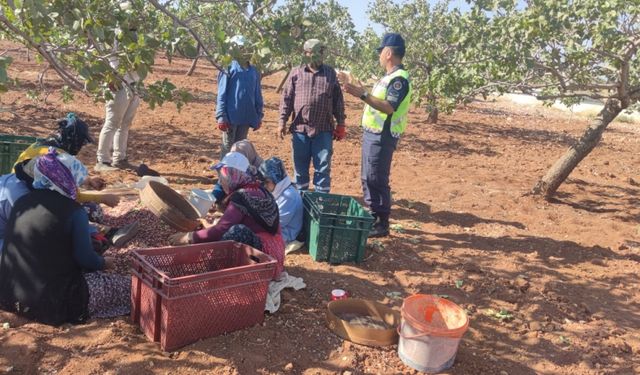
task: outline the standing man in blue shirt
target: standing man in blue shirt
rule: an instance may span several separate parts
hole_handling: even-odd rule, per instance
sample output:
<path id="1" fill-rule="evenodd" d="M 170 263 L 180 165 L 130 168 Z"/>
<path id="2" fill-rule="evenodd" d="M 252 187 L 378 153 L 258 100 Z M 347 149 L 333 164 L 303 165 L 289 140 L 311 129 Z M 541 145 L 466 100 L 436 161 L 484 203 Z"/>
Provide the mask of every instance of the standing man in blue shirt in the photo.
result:
<path id="1" fill-rule="evenodd" d="M 231 39 L 232 49 L 231 53 L 234 59 L 226 72 L 220 72 L 218 78 L 218 89 L 216 115 L 218 127 L 222 132 L 222 140 L 220 160 L 229 152 L 232 145 L 236 142 L 247 138 L 249 127 L 256 131 L 262 126 L 264 104 L 261 89 L 261 76 L 255 67 L 250 64 L 250 54 L 245 45 L 247 42 L 243 36 L 235 36 Z"/>

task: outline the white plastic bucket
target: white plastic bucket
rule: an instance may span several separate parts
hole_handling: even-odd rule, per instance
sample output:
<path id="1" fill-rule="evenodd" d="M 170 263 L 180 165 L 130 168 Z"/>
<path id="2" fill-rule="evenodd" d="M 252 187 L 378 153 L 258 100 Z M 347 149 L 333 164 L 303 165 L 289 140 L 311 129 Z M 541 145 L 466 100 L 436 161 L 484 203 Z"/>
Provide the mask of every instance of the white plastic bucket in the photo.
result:
<path id="1" fill-rule="evenodd" d="M 450 368 L 454 363 L 460 341 L 468 326 L 468 319 L 463 310 L 451 302 L 434 296 L 422 295 L 414 295 L 405 299 L 402 308 L 402 321 L 398 329 L 399 333 L 398 355 L 405 364 L 419 371 L 427 373 L 438 373 Z M 406 306 L 411 303 L 411 307 Z"/>
<path id="2" fill-rule="evenodd" d="M 215 202 L 215 199 L 212 194 L 208 192 L 201 189 L 192 189 L 189 195 L 189 201 L 198 211 L 201 217 L 204 217 Z"/>
<path id="3" fill-rule="evenodd" d="M 168 185 L 168 181 L 166 178 L 158 176 L 142 176 L 139 181 L 135 183 L 134 187 L 137 189 L 141 190 L 145 188 L 149 182 L 150 181 L 156 181 L 161 183 L 165 185 Z"/>

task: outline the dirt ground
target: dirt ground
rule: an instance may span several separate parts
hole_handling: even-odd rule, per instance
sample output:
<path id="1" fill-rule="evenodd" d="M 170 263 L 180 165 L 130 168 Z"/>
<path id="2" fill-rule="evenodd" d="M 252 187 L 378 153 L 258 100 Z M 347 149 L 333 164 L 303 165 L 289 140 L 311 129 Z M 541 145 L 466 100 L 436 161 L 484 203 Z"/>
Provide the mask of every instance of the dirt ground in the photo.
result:
<path id="1" fill-rule="evenodd" d="M 422 110 L 412 110 L 410 125 L 394 156 L 391 184 L 393 192 L 392 236 L 369 242 L 364 263 L 337 265 L 313 262 L 305 252 L 286 256 L 287 272 L 305 280 L 307 289 L 284 292 L 282 308 L 258 326 L 198 342 L 168 354 L 147 339 L 128 317 L 90 322 L 86 325 L 53 327 L 32 323 L 6 312 L 0 312 L 0 321 L 10 328 L 0 328 L 0 372 L 24 374 L 248 374 L 297 373 L 306 374 L 413 373 L 398 359 L 396 346 L 380 349 L 351 344 L 333 335 L 324 322 L 326 302 L 332 288 L 345 288 L 352 296 L 376 300 L 399 309 L 403 298 L 414 293 L 442 294 L 466 309 L 471 322 L 449 374 L 640 374 L 640 174 L 640 126 L 621 122 L 610 126 L 596 150 L 573 172 L 552 203 L 524 195 L 557 157 L 582 133 L 587 120 L 545 108 L 524 107 L 500 101 L 478 102 L 443 117 L 437 125 L 428 124 Z M 194 93 L 196 99 L 179 112 L 170 104 L 152 111 L 144 103 L 138 111 L 130 138 L 130 160 L 147 163 L 167 177 L 175 189 L 210 188 L 209 160 L 219 155 L 220 134 L 213 122 L 216 71 L 202 63 L 192 77 L 185 76 L 190 62 L 158 58 L 152 80 L 166 78 Z M 78 94 L 72 103 L 63 104 L 57 92 L 49 95 L 47 104 L 26 99 L 26 90 L 39 90 L 35 80 L 42 67 L 16 51 L 9 75 L 20 79 L 20 89 L 0 95 L 0 132 L 45 136 L 68 110 L 87 120 L 96 138 L 103 122 L 104 105 Z M 360 100 L 347 99 L 348 138 L 334 145 L 332 192 L 360 197 Z M 279 95 L 275 93 L 279 74 L 264 80 L 266 120 L 262 129 L 249 135 L 262 156 L 279 156 L 291 167 L 290 141 L 275 139 Z M 111 185 L 135 181 L 137 176 L 121 172 L 105 176 Z M 91 168 L 95 161 L 95 145 L 89 145 L 79 156 Z M 50 74 L 45 79 L 46 89 L 58 89 L 62 83 Z"/>

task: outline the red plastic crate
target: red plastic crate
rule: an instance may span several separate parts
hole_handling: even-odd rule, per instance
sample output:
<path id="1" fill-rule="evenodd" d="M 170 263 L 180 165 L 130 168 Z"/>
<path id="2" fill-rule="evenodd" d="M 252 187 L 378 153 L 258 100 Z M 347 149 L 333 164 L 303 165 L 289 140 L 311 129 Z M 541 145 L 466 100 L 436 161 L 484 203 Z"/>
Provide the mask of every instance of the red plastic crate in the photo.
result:
<path id="1" fill-rule="evenodd" d="M 262 322 L 264 318 L 264 308 L 269 284 L 274 274 L 276 262 L 272 257 L 249 246 L 231 241 L 218 242 L 177 247 L 154 248 L 134 250 L 132 266 L 131 317 L 134 323 L 138 323 L 145 334 L 151 341 L 159 341 L 162 350 L 170 351 L 199 340 L 245 328 Z"/>

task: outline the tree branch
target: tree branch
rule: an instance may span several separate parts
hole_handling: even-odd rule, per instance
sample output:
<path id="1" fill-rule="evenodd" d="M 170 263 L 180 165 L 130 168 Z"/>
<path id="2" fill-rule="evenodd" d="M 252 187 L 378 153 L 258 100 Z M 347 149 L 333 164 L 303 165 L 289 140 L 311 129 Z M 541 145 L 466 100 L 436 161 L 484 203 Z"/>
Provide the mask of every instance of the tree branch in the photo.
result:
<path id="1" fill-rule="evenodd" d="M 10 48 L 5 50 L 0 53 L 0 57 L 4 56 L 5 55 L 10 52 L 18 52 L 23 48 Z"/>
<path id="2" fill-rule="evenodd" d="M 240 4 L 239 0 L 233 0 L 233 2 L 239 10 L 249 22 L 255 26 L 260 32 L 261 34 L 266 35 L 271 35 L 271 33 L 263 29 L 261 25 L 260 25 L 253 19 L 252 15 L 248 14 L 247 10 Z"/>
<path id="3" fill-rule="evenodd" d="M 64 68 L 55 57 L 50 54 L 48 50 L 44 48 L 41 44 L 37 43 L 31 38 L 16 27 L 3 15 L 0 14 L 0 22 L 15 35 L 21 38 L 31 46 L 36 49 L 65 82 L 74 89 L 80 91 L 84 91 L 84 87 L 81 82 L 77 79 Z"/>
<path id="4" fill-rule="evenodd" d="M 637 51 L 640 46 L 640 35 L 636 35 L 631 39 L 629 48 L 626 50 L 623 56 L 623 61 L 628 61 L 635 55 Z"/>
<path id="5" fill-rule="evenodd" d="M 225 72 L 225 69 L 221 66 L 212 58 L 212 54 L 205 45 L 199 35 L 186 23 L 180 19 L 174 14 L 168 10 L 165 6 L 161 5 L 157 0 L 149 0 L 150 3 L 159 10 L 166 15 L 171 18 L 174 22 L 187 29 L 192 36 L 202 48 L 202 49 L 206 56 L 206 59 L 216 68 L 221 72 Z"/>
<path id="6" fill-rule="evenodd" d="M 413 64 L 416 65 L 422 69 L 427 75 L 428 76 L 430 76 L 432 70 L 431 66 L 423 62 L 418 61 L 414 61 Z"/>
<path id="7" fill-rule="evenodd" d="M 620 86 L 616 83 L 601 84 L 591 83 L 589 84 L 569 84 L 565 87 L 566 91 L 572 91 L 587 90 L 585 91 L 594 90 L 616 90 Z"/>
<path id="8" fill-rule="evenodd" d="M 271 0 L 264 4 L 260 7 L 259 8 L 254 10 L 250 17 L 250 21 L 252 19 L 258 14 L 265 9 L 272 7 L 276 2 L 278 0 Z"/>
<path id="9" fill-rule="evenodd" d="M 566 89 L 566 83 L 565 79 L 562 75 L 557 69 L 553 67 L 547 66 L 536 60 L 533 61 L 534 66 L 535 66 L 548 72 L 552 74 L 558 81 L 558 83 L 564 92 Z"/>
<path id="10" fill-rule="evenodd" d="M 591 49 L 593 52 L 604 57 L 610 58 L 615 60 L 619 62 L 621 62 L 623 61 L 623 57 L 610 52 L 597 49 Z"/>
<path id="11" fill-rule="evenodd" d="M 574 98 L 587 97 L 595 99 L 609 99 L 613 96 L 609 96 L 593 93 L 561 93 L 563 94 L 540 95 L 536 95 L 536 99 L 546 101 L 547 100 L 567 98 Z"/>

